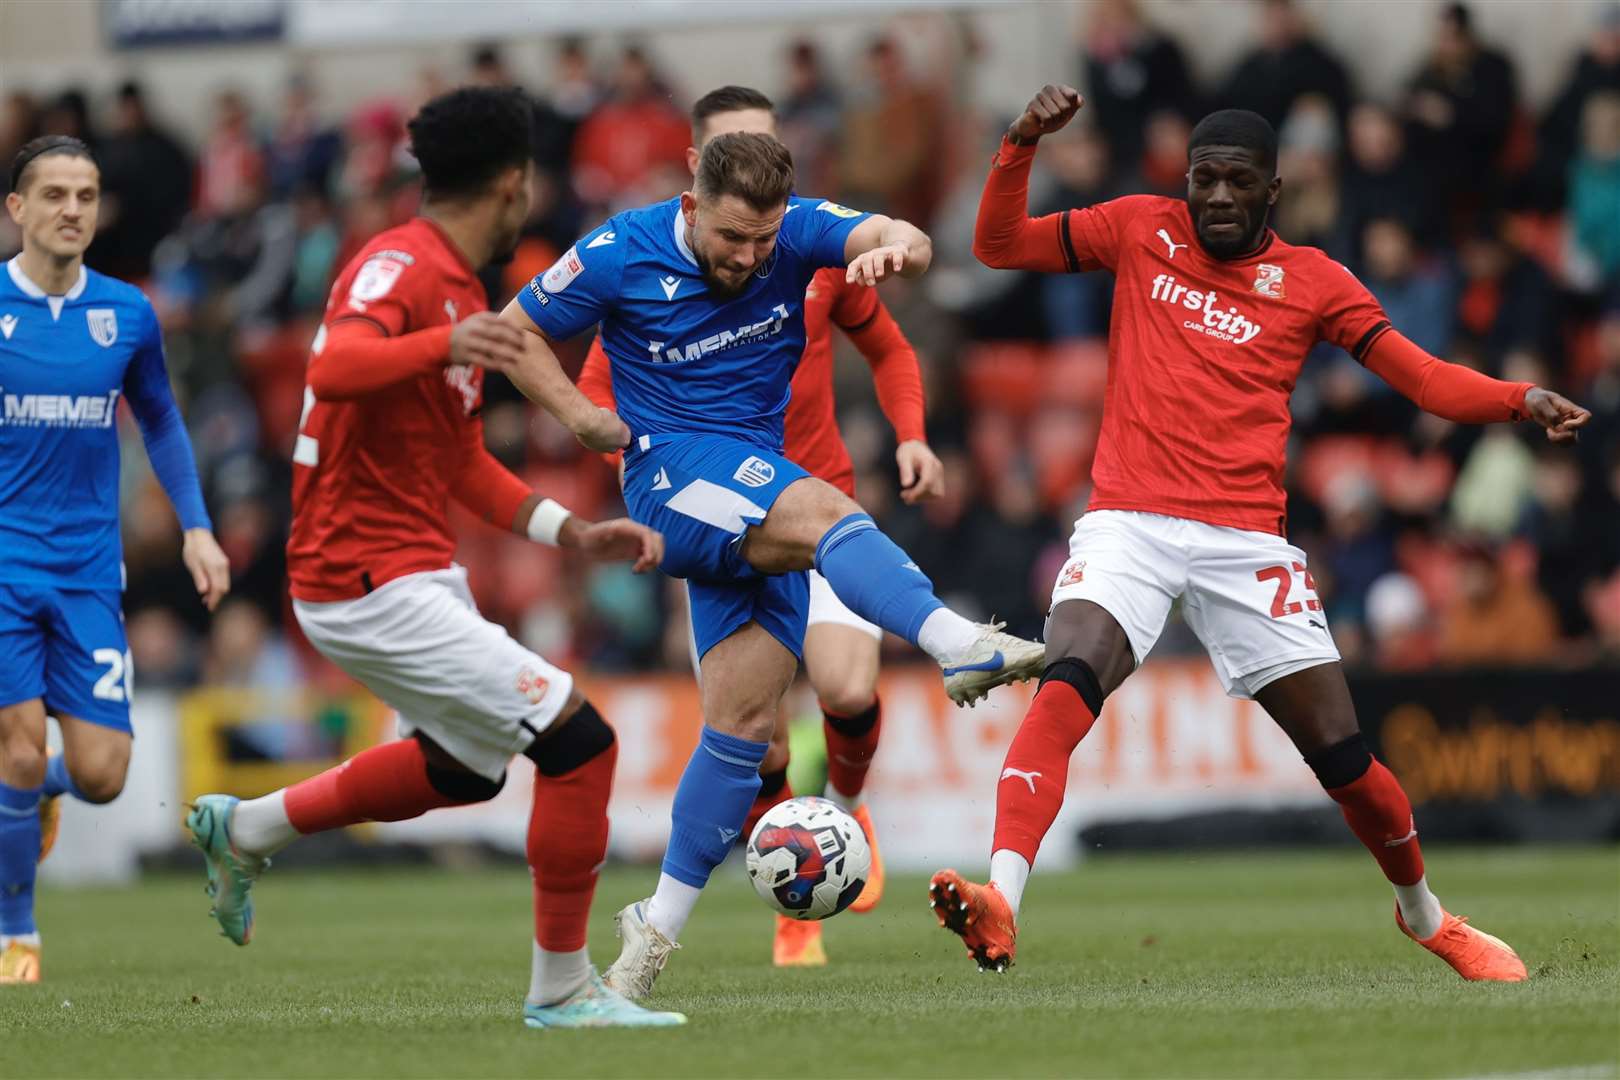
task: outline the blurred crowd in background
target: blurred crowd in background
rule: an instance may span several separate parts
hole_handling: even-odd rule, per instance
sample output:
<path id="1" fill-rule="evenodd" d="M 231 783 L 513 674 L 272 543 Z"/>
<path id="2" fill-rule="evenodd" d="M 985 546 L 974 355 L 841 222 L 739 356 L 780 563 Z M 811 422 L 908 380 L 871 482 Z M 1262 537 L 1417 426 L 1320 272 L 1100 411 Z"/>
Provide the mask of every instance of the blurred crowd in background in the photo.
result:
<path id="1" fill-rule="evenodd" d="M 1577 449 L 1552 449 L 1531 425 L 1463 428 L 1424 415 L 1336 348 L 1319 348 L 1296 386 L 1288 533 L 1305 550 L 1347 663 L 1401 670 L 1451 664 L 1586 664 L 1620 658 L 1620 5 L 1603 13 L 1551 107 L 1532 113 L 1516 90 L 1512 43 L 1482 40 L 1464 6 L 1444 10 L 1423 63 L 1402 85 L 1368 86 L 1290 3 L 1265 0 L 1255 48 L 1213 85 L 1192 78 L 1182 44 L 1124 0 L 1088 7 L 1069 71 L 1031 73 L 1029 93 L 1045 80 L 1074 80 L 1088 97 L 1079 122 L 1041 144 L 1031 212 L 1056 211 L 1135 192 L 1183 194 L 1187 134 L 1207 109 L 1251 107 L 1278 126 L 1284 190 L 1271 222 L 1286 241 L 1320 246 L 1358 273 L 1403 333 L 1442 358 L 1559 389 L 1596 413 Z M 419 196 L 404 125 L 417 104 L 459 82 L 514 84 L 502 46 L 476 47 L 461 63 L 405 76 L 394 94 L 336 103 L 299 78 L 272 104 L 221 89 L 208 136 L 193 146 L 165 130 L 164 105 L 130 82 L 107 101 L 53 85 L 14 91 L 0 105 L 0 160 L 38 133 L 83 137 L 100 157 L 106 200 L 90 266 L 140 283 L 157 306 L 218 532 L 236 574 L 232 601 L 209 621 L 179 561 L 176 525 L 126 423 L 127 628 L 141 685 L 279 687 L 334 677 L 301 641 L 287 610 L 282 549 L 289 520 L 290 452 L 300 415 L 306 353 L 335 273 L 369 236 L 410 216 Z M 965 94 L 981 49 L 968 21 L 941 16 L 944 46 L 875 35 L 854 55 L 825 55 L 810 38 L 791 43 L 770 86 L 804 191 L 908 218 L 933 234 L 936 267 L 920 281 L 885 284 L 882 294 L 918 348 L 928 389 L 930 439 L 948 466 L 949 494 L 917 508 L 898 502 L 891 441 L 858 358 L 840 365 L 840 413 L 864 502 L 959 609 L 1038 636 L 1072 522 L 1085 506 L 1102 399 L 1112 279 L 1107 275 L 1039 276 L 986 270 L 969 253 L 973 220 L 990 152 L 1011 115 L 982 115 Z M 655 43 L 543 42 L 546 79 L 533 93 L 539 181 L 532 220 L 513 261 L 485 275 L 495 308 L 605 214 L 686 188 L 687 104 L 711 86 L 670 86 L 659 70 Z M 557 663 L 607 672 L 688 665 L 680 587 L 610 566 L 591 567 L 465 519 L 462 550 L 482 611 Z M 593 518 L 621 512 L 613 473 L 498 378 L 486 383 L 485 429 L 493 452 L 547 493 Z M 1177 619 L 1159 649 L 1190 653 L 1198 646 Z M 0 256 L 19 243 L 0 222 Z M 573 342 L 564 361 L 578 365 L 585 342 Z"/>

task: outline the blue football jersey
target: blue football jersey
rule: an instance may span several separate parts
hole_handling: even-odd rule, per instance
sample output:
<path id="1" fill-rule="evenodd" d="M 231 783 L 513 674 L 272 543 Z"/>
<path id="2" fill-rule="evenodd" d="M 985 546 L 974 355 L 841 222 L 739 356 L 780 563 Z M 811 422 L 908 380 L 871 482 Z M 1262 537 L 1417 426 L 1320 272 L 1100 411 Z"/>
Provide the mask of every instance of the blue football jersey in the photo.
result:
<path id="1" fill-rule="evenodd" d="M 844 248 L 849 232 L 869 215 L 822 199 L 790 198 L 772 255 L 752 276 L 744 293 L 729 299 L 711 293 L 686 242 L 679 198 L 618 214 L 587 235 L 517 295 L 521 305 L 540 329 L 555 339 L 567 339 L 598 323 L 611 368 L 618 412 L 634 434 L 721 433 L 780 450 L 791 379 L 805 345 L 803 298 L 813 274 L 823 267 L 845 265 Z"/>
<path id="2" fill-rule="evenodd" d="M 157 318 L 145 296 L 134 286 L 85 269 L 65 296 L 49 296 L 23 274 L 16 258 L 0 274 L 0 582 L 46 585 L 78 589 L 123 588 L 118 511 L 120 459 L 115 419 L 118 400 L 126 397 L 140 424 L 155 466 L 185 527 L 209 527 L 187 439 L 170 391 Z"/>

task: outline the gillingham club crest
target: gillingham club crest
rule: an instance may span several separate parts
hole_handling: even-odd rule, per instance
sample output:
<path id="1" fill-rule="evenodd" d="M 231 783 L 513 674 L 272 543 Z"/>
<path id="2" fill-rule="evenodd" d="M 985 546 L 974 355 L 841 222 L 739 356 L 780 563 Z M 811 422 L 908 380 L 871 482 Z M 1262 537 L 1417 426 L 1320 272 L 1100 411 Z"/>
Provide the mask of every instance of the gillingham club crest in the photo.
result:
<path id="1" fill-rule="evenodd" d="M 94 341 L 102 347 L 109 347 L 114 344 L 117 338 L 117 329 L 116 312 L 112 309 L 88 309 L 86 315 L 89 333 Z"/>

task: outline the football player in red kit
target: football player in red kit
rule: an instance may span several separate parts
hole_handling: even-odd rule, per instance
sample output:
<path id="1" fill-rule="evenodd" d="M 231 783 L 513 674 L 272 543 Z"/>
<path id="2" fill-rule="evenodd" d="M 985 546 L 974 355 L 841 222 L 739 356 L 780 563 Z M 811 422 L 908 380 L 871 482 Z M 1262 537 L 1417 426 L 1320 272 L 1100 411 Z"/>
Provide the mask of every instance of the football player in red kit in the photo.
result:
<path id="1" fill-rule="evenodd" d="M 1460 423 L 1533 420 L 1557 443 L 1572 442 L 1591 414 L 1555 393 L 1525 383 L 1506 383 L 1429 356 L 1391 326 L 1377 302 L 1348 270 L 1316 249 L 1287 245 L 1266 226 L 1280 189 L 1275 132 L 1257 113 L 1229 109 L 1204 117 L 1189 137 L 1188 197 L 1133 196 L 1032 219 L 1026 215 L 1028 175 L 1039 137 L 1063 128 L 1081 107 L 1081 95 L 1067 86 L 1046 86 L 1011 127 L 993 160 L 975 227 L 974 254 L 989 266 L 1055 272 L 1111 270 L 1116 276 L 1104 412 L 1088 512 L 1075 524 L 1069 561 L 1059 573 L 1046 632 L 1047 664 L 1037 694 L 1007 753 L 998 788 L 989 884 L 978 885 L 947 869 L 934 875 L 929 893 L 937 919 L 962 938 L 981 968 L 1004 971 L 1014 960 L 1017 912 L 1032 862 L 1062 803 L 1071 754 L 1095 721 L 1105 699 L 1150 652 L 1176 599 L 1230 695 L 1255 699 L 1286 732 L 1395 890 L 1397 927 L 1468 979 L 1519 981 L 1526 967 L 1508 945 L 1444 910 L 1429 888 L 1410 804 L 1393 774 L 1372 756 L 1363 738 L 1303 552 L 1285 539 L 1283 479 L 1291 392 L 1307 353 L 1318 340 L 1337 344 L 1425 410 Z"/>
<path id="2" fill-rule="evenodd" d="M 916 354 L 874 289 L 846 281 L 842 269 L 820 270 L 806 293 L 804 307 L 806 344 L 792 382 L 785 431 L 785 456 L 854 498 L 854 467 L 838 427 L 834 399 L 834 325 L 849 337 L 871 366 L 879 403 L 895 431 L 903 500 L 910 504 L 943 492 L 943 467 L 926 442 L 923 387 Z M 880 733 L 881 707 L 877 692 L 882 631 L 845 607 L 817 571 L 812 570 L 809 617 L 804 646 L 804 664 L 823 711 L 828 763 L 826 797 L 840 803 L 859 820 L 873 853 L 872 873 L 851 911 L 872 911 L 883 894 L 884 874 L 875 829 L 862 793 Z M 689 167 L 695 171 L 701 147 L 713 136 L 734 132 L 776 133 L 774 105 L 766 95 L 750 88 L 728 85 L 704 95 L 692 106 L 693 146 L 687 152 Z M 772 956 L 777 966 L 817 966 L 827 962 L 819 923 L 779 916 Z M 785 725 L 781 723 L 760 771 L 763 784 L 745 825 L 745 836 L 769 808 L 794 796 L 787 780 L 789 757 Z M 596 404 L 612 409 L 614 400 L 609 362 L 598 337 L 592 344 L 576 385 Z"/>
<path id="3" fill-rule="evenodd" d="M 412 150 L 422 169 L 425 195 L 419 216 L 372 239 L 338 276 L 314 342 L 294 455 L 293 520 L 288 547 L 289 584 L 298 623 L 314 647 L 398 712 L 402 738 L 364 751 L 332 770 L 254 800 L 207 794 L 198 799 L 186 822 L 205 855 L 215 915 L 227 937 L 246 946 L 254 931 L 250 890 L 274 853 L 301 836 L 366 821 L 402 821 L 439 808 L 490 800 L 501 790 L 512 755 L 525 754 L 537 768 L 527 843 L 535 910 L 531 985 L 522 1014 L 533 1027 L 666 1026 L 685 1022 L 679 1014 L 649 1012 L 608 989 L 590 965 L 585 944 L 589 909 L 608 838 L 607 808 L 617 750 L 613 729 L 575 688 L 572 678 L 480 616 L 455 553 L 446 511 L 452 497 L 493 525 L 599 558 L 633 561 L 638 572 L 656 568 L 664 549 L 658 533 L 626 520 L 591 524 L 538 495 L 487 452 L 480 415 L 484 369 L 521 355 L 521 335 L 488 312 L 477 268 L 511 253 L 530 206 L 532 105 L 519 91 L 465 87 L 430 101 L 410 123 Z M 604 412 L 596 448 L 615 445 L 622 424 Z"/>

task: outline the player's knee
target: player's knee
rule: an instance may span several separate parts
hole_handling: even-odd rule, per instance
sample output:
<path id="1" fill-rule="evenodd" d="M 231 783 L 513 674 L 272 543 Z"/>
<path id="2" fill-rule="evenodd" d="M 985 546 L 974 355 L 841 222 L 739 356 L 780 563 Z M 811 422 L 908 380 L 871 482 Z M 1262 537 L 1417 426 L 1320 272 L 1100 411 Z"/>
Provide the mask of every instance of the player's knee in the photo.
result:
<path id="1" fill-rule="evenodd" d="M 427 780 L 436 792 L 457 803 L 476 803 L 488 801 L 498 795 L 504 786 L 506 778 L 505 771 L 498 779 L 492 780 L 479 774 L 460 769 L 447 768 L 430 762 L 426 767 Z"/>
<path id="2" fill-rule="evenodd" d="M 741 709 L 705 717 L 705 724 L 720 733 L 755 742 L 767 742 L 771 740 L 778 713 L 776 706 L 754 709 Z"/>
<path id="3" fill-rule="evenodd" d="M 126 771 L 123 767 L 103 767 L 90 770 L 75 769 L 70 765 L 69 770 L 76 792 L 84 801 L 95 804 L 109 803 L 120 795 L 125 785 Z"/>
<path id="4" fill-rule="evenodd" d="M 871 711 L 876 701 L 876 689 L 873 680 L 866 678 L 863 673 L 851 673 L 828 680 L 829 685 L 816 687 L 818 699 L 824 712 L 834 717 L 847 718 L 858 718 Z"/>
<path id="5" fill-rule="evenodd" d="M 1329 791 L 1346 786 L 1363 776 L 1372 765 L 1373 758 L 1360 731 L 1320 750 L 1304 755 L 1305 762 L 1310 767 L 1324 789 Z"/>
<path id="6" fill-rule="evenodd" d="M 1090 664 L 1078 657 L 1064 657 L 1047 664 L 1040 679 L 1041 688 L 1052 682 L 1066 683 L 1077 692 L 1094 717 L 1099 715 L 1106 696 L 1100 681 Z"/>
<path id="7" fill-rule="evenodd" d="M 44 782 L 48 760 L 43 736 L 37 742 L 23 732 L 13 732 L 0 739 L 0 780 L 12 786 L 27 788 L 37 787 Z"/>
<path id="8" fill-rule="evenodd" d="M 582 699 L 580 704 L 553 730 L 543 734 L 525 752 L 543 776 L 558 777 L 572 772 L 602 755 L 615 750 L 616 738 L 613 728 L 589 702 Z"/>

